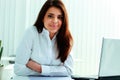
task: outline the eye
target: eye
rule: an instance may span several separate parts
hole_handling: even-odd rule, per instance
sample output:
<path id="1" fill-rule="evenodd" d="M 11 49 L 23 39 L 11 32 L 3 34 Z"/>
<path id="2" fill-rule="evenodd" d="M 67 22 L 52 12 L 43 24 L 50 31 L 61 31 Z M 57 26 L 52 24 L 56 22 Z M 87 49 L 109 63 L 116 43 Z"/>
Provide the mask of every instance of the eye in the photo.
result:
<path id="1" fill-rule="evenodd" d="M 58 15 L 58 19 L 62 20 L 63 18 L 64 17 L 60 15 L 59 17 Z"/>
<path id="2" fill-rule="evenodd" d="M 48 18 L 53 18 L 53 15 L 48 15 Z"/>

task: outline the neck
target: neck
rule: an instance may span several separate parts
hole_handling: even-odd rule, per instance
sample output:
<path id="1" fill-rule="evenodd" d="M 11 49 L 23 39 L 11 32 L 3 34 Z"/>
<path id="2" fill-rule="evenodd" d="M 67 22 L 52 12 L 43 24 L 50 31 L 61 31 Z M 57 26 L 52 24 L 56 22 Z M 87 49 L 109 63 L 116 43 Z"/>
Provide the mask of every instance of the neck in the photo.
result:
<path id="1" fill-rule="evenodd" d="M 49 35 L 51 40 L 52 40 L 55 34 L 56 33 L 50 33 L 50 35 Z"/>

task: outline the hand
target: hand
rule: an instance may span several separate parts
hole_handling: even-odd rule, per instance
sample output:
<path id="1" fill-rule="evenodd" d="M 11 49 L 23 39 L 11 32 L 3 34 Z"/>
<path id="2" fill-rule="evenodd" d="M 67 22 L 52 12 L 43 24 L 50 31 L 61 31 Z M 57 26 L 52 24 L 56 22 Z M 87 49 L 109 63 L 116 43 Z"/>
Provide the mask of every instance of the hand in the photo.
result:
<path id="1" fill-rule="evenodd" d="M 31 59 L 30 59 L 26 65 L 26 66 L 32 70 L 36 71 L 37 72 L 41 73 L 42 71 L 41 65 Z"/>

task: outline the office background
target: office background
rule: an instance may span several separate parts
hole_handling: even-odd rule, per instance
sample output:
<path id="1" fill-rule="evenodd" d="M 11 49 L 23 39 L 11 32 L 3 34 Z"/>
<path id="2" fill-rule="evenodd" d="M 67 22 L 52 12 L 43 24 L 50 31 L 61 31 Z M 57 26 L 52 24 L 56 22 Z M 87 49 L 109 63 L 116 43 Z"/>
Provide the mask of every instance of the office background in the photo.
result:
<path id="1" fill-rule="evenodd" d="M 72 52 L 72 56 L 73 56 L 75 62 L 74 69 L 74 74 L 85 77 L 93 76 L 96 77 L 98 76 L 99 67 L 100 57 L 101 51 L 102 37 L 109 37 L 120 38 L 120 4 L 120 0 L 61 0 L 64 2 L 67 9 L 68 10 L 69 18 L 70 29 L 72 33 L 74 40 L 74 44 Z M 34 24 L 35 21 L 39 11 L 45 0 L 0 0 L 0 39 L 3 41 L 4 51 L 3 57 L 8 57 L 14 55 L 15 55 L 15 50 L 20 40 L 25 29 Z"/>

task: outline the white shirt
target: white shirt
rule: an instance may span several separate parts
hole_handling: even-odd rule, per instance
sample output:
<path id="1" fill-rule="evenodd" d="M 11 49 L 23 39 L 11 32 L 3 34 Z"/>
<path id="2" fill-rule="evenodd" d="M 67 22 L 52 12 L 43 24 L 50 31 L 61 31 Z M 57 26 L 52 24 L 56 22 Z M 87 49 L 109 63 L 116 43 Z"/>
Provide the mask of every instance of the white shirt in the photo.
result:
<path id="1" fill-rule="evenodd" d="M 52 40 L 51 40 L 49 36 L 49 32 L 45 29 L 43 27 L 43 31 L 40 33 L 38 33 L 36 27 L 33 26 L 31 27 L 26 30 L 21 42 L 18 47 L 16 51 L 16 57 L 15 61 L 14 70 L 15 74 L 20 75 L 40 75 L 57 76 L 70 76 L 72 74 L 73 62 L 71 55 L 68 56 L 67 60 L 63 63 L 59 60 L 61 59 L 57 59 L 58 53 L 56 40 L 56 36 L 54 36 Z M 27 67 L 26 66 L 26 65 L 30 58 L 40 64 L 41 64 L 42 68 L 42 73 L 39 73 L 32 70 Z"/>

